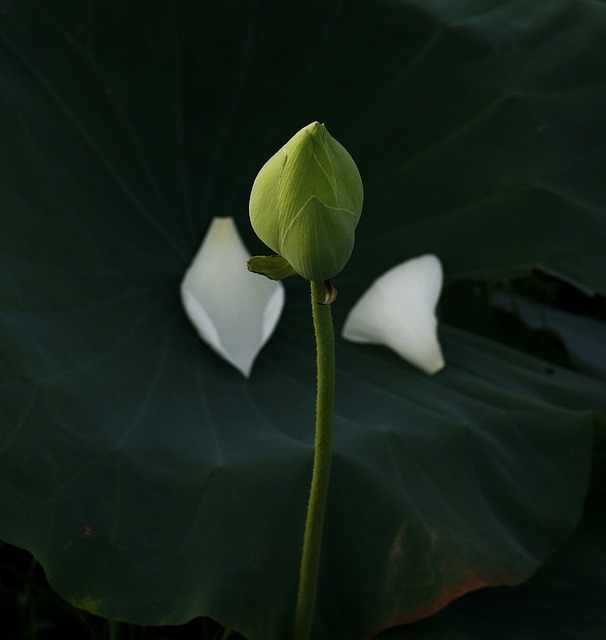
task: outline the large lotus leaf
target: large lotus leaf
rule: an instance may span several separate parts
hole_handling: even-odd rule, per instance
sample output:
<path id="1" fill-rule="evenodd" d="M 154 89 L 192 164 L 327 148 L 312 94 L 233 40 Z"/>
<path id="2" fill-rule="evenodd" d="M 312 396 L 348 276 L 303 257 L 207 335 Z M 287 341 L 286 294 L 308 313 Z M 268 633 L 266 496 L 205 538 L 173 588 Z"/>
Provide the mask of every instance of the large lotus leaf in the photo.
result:
<path id="1" fill-rule="evenodd" d="M 467 595 L 451 604 L 441 612 L 429 619 L 386 632 L 380 636 L 381 640 L 511 640 L 534 640 L 539 637 L 554 640 L 593 640 L 603 637 L 606 631 L 606 555 L 604 547 L 604 537 L 606 530 L 606 515 L 603 508 L 606 486 L 604 471 L 605 440 L 603 431 L 595 461 L 595 478 L 579 528 L 560 550 L 527 582 L 514 588 L 504 587 L 485 589 Z"/>
<path id="2" fill-rule="evenodd" d="M 606 529 L 606 515 L 603 508 L 606 489 L 605 462 L 606 450 L 604 424 L 598 441 L 594 470 L 595 477 L 588 498 L 583 518 L 577 531 L 545 566 L 529 582 L 513 589 L 506 588 L 490 589 L 471 594 L 452 604 L 438 616 L 438 621 L 452 630 L 463 630 L 476 640 L 504 640 L 514 637 L 520 640 L 532 640 L 537 637 L 547 637 L 554 640 L 576 639 L 581 640 L 592 640 L 603 637 L 606 631 L 606 582 L 603 575 L 606 570 L 606 554 L 604 546 L 604 537 Z"/>
<path id="3" fill-rule="evenodd" d="M 336 329 L 355 299 L 383 269 L 430 249 L 443 257 L 448 280 L 504 277 L 538 265 L 590 291 L 604 291 L 606 236 L 600 168 L 606 146 L 603 121 L 606 11 L 594 2 L 409 2 L 179 2 L 52 2 L 6 2 L 0 11 L 0 148 L 2 397 L 0 489 L 1 537 L 34 552 L 57 590 L 76 604 L 100 614 L 147 624 L 176 623 L 206 614 L 254 639 L 285 638 L 290 630 L 311 464 L 315 371 L 305 282 L 288 282 L 285 317 L 247 382 L 200 341 L 181 309 L 177 287 L 213 216 L 232 215 L 251 250 L 260 249 L 247 223 L 247 196 L 258 167 L 309 120 L 322 120 L 356 158 L 366 183 L 366 202 L 353 259 L 337 282 Z M 386 350 L 338 342 L 335 456 L 314 638 L 356 638 L 429 615 L 455 597 L 483 585 L 518 584 L 534 573 L 571 533 L 580 519 L 592 461 L 594 408 L 606 406 L 603 382 L 551 365 L 460 329 L 442 327 L 447 368 L 433 379 L 417 372 Z"/>

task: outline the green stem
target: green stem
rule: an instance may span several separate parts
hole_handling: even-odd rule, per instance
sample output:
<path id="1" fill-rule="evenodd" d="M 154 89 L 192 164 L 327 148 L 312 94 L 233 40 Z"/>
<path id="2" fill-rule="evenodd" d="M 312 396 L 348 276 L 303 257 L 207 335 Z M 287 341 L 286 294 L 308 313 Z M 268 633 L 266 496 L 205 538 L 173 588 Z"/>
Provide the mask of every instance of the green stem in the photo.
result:
<path id="1" fill-rule="evenodd" d="M 316 339 L 317 366 L 316 426 L 313 470 L 303 547 L 293 639 L 298 640 L 309 640 L 314 614 L 318 581 L 324 516 L 328 492 L 332 452 L 332 440 L 335 376 L 334 334 L 330 306 L 317 302 L 325 298 L 323 282 L 311 282 L 311 298 L 313 319 Z"/>

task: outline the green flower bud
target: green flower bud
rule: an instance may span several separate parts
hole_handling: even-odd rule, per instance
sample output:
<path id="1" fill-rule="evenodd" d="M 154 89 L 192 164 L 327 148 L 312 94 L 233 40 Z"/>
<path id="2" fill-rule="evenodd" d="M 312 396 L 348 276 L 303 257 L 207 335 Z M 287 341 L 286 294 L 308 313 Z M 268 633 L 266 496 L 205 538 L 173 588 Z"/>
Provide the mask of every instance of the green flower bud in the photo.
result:
<path id="1" fill-rule="evenodd" d="M 326 281 L 341 271 L 349 259 L 353 250 L 355 229 L 360 217 L 363 200 L 363 188 L 361 178 L 355 163 L 345 148 L 330 135 L 323 124 L 314 122 L 297 133 L 262 167 L 252 187 L 249 206 L 251 223 L 256 234 L 268 247 L 288 261 L 295 272 L 311 281 Z"/>

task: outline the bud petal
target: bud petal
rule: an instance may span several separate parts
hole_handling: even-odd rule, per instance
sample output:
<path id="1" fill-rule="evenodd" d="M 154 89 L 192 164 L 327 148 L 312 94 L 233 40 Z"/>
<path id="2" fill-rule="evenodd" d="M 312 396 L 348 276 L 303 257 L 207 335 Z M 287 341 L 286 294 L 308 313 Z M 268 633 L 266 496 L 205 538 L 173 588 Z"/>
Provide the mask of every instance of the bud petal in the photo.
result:
<path id="1" fill-rule="evenodd" d="M 441 292 L 443 277 L 441 263 L 435 255 L 428 254 L 405 262 L 393 268 L 377 279 L 358 301 L 347 317 L 342 334 L 345 339 L 355 342 L 385 345 L 395 351 L 403 358 L 429 374 L 433 374 L 444 368 L 444 361 L 437 335 L 437 320 L 434 312 Z"/>
<path id="2" fill-rule="evenodd" d="M 290 256 L 289 262 L 295 271 L 310 281 L 323 281 L 340 272 L 350 258 L 354 243 L 354 231 L 357 221 L 350 211 L 330 207 L 314 196 L 303 205 L 299 215 L 295 217 L 283 235 L 281 246 L 282 255 Z"/>
<path id="3" fill-rule="evenodd" d="M 363 188 L 359 172 L 349 153 L 329 134 L 324 125 L 314 122 L 297 133 L 262 167 L 252 187 L 249 206 L 251 223 L 259 238 L 276 253 L 284 257 L 296 272 L 309 280 L 322 281 L 329 279 L 341 271 L 349 259 L 353 249 L 355 229 L 360 217 L 363 200 Z"/>
<path id="4" fill-rule="evenodd" d="M 201 337 L 213 350 L 248 377 L 256 357 L 273 332 L 281 314 L 284 303 L 284 289 L 281 283 L 258 277 L 248 271 L 246 264 L 250 255 L 241 240 L 232 217 L 214 218 L 200 248 L 181 283 L 181 296 L 185 311 Z"/>

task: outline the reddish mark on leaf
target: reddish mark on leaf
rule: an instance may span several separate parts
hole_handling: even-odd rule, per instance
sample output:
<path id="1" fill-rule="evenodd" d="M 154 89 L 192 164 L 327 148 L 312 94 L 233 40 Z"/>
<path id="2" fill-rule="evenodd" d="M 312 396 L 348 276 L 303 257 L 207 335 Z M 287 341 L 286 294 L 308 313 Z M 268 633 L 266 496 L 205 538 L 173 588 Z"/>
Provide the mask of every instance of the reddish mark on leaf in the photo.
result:
<path id="1" fill-rule="evenodd" d="M 465 580 L 455 585 L 444 589 L 429 600 L 420 604 L 402 615 L 387 621 L 365 639 L 368 640 L 388 629 L 422 620 L 434 614 L 448 605 L 454 600 L 468 593 L 485 587 L 510 586 L 518 585 L 528 579 L 529 575 L 509 576 L 495 574 L 489 577 L 481 575 L 481 571 L 475 567 L 469 567 L 469 574 Z"/>
<path id="2" fill-rule="evenodd" d="M 386 629 L 422 620 L 442 609 L 454 600 L 472 591 L 489 586 L 516 585 L 527 579 L 536 567 L 524 562 L 514 563 L 506 557 L 484 552 L 481 566 L 469 559 L 477 553 L 477 544 L 467 536 L 443 526 L 419 525 L 407 520 L 400 525 L 395 533 L 386 558 L 384 584 L 385 604 L 381 618 L 377 622 L 377 628 L 366 638 L 373 638 Z"/>

